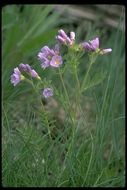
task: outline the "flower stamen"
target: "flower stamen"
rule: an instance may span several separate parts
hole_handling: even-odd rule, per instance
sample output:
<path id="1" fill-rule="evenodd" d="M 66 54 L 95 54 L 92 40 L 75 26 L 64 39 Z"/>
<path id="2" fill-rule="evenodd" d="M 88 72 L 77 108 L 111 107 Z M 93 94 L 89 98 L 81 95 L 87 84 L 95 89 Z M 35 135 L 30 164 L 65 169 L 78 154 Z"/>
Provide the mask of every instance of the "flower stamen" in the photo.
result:
<path id="1" fill-rule="evenodd" d="M 55 65 L 56 63 L 58 65 L 60 62 L 57 58 L 55 61 Z"/>

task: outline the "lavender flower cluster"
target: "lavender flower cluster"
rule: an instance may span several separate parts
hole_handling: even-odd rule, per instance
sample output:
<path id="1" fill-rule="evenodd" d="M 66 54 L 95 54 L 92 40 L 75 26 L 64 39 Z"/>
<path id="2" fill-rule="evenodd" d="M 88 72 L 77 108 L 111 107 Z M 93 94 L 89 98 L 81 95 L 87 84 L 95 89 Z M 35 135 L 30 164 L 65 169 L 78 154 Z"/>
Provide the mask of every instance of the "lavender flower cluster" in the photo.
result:
<path id="1" fill-rule="evenodd" d="M 22 80 L 23 80 L 26 78 L 20 73 L 24 71 L 25 72 L 31 76 L 33 78 L 41 79 L 40 78 L 38 74 L 35 70 L 30 67 L 30 65 L 21 63 L 19 66 L 19 69 L 17 66 L 14 70 L 14 72 L 11 76 L 11 83 L 15 86 Z"/>
<path id="2" fill-rule="evenodd" d="M 100 50 L 99 47 L 99 38 L 98 37 L 88 42 L 85 42 L 81 44 L 84 49 L 89 51 L 94 52 L 94 51 L 98 52 L 100 52 L 98 53 L 102 55 L 110 52 L 113 50 L 111 48 L 105 49 Z"/>
<path id="3" fill-rule="evenodd" d="M 62 57 L 61 58 L 59 50 L 59 46 L 57 43 L 54 48 L 55 49 L 51 49 L 47 46 L 44 46 L 38 54 L 38 58 L 41 62 L 41 67 L 44 69 L 50 66 L 53 67 L 58 67 L 63 64 Z"/>
<path id="4" fill-rule="evenodd" d="M 39 52 L 37 56 L 39 61 L 41 62 L 41 66 L 44 70 L 45 69 L 48 67 L 52 67 L 56 68 L 60 67 L 63 63 L 62 57 L 60 53 L 60 45 L 65 45 L 69 48 L 73 48 L 75 45 L 75 32 L 70 32 L 70 36 L 68 36 L 62 29 L 58 31 L 58 35 L 56 37 L 58 44 L 56 44 L 54 48 L 51 49 L 47 46 L 42 47 L 41 51 Z M 35 70 L 30 67 L 30 65 L 21 63 L 19 66 L 19 69 L 18 67 L 14 68 L 14 72 L 11 76 L 11 83 L 15 86 L 21 81 L 25 79 L 24 74 L 23 76 L 22 72 L 26 72 L 28 74 L 33 78 L 35 78 L 41 80 L 40 76 L 38 74 Z M 105 49 L 100 49 L 99 46 L 99 39 L 97 36 L 96 38 L 88 42 L 84 42 L 78 45 L 83 50 L 90 52 L 94 52 L 99 54 L 102 55 L 106 54 L 112 51 L 112 49 L 111 48 Z M 42 93 L 45 98 L 47 98 L 51 96 L 53 96 L 53 89 L 48 87 L 48 88 L 43 89 Z"/>

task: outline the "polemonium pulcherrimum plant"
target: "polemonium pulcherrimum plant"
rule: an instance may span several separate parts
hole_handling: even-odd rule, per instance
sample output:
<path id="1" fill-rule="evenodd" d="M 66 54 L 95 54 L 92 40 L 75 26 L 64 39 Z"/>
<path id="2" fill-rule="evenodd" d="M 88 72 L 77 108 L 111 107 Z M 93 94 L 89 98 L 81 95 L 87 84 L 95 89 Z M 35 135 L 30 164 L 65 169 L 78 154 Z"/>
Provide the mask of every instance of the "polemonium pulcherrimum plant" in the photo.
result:
<path id="1" fill-rule="evenodd" d="M 80 103 L 82 93 L 87 89 L 88 83 L 91 88 L 93 85 L 93 80 L 91 85 L 89 78 L 89 74 L 92 66 L 95 62 L 98 56 L 100 56 L 111 52 L 112 50 L 111 48 L 105 49 L 100 49 L 99 44 L 99 39 L 98 37 L 88 42 L 83 42 L 79 44 L 75 44 L 75 32 L 71 31 L 69 37 L 63 29 L 60 29 L 56 37 L 57 43 L 54 47 L 50 48 L 46 45 L 41 48 L 40 52 L 38 52 L 37 58 L 40 62 L 40 67 L 44 70 L 50 68 L 54 69 L 59 76 L 63 90 L 62 95 L 58 88 L 55 87 L 55 83 L 53 86 L 52 82 L 42 77 L 28 64 L 21 63 L 19 66 L 14 69 L 14 73 L 11 76 L 11 82 L 14 86 L 19 85 L 20 82 L 25 81 L 29 82 L 33 87 L 40 97 L 42 112 L 45 112 L 45 109 L 41 99 L 41 97 L 47 99 L 53 96 L 60 100 L 61 104 L 69 118 L 68 119 L 71 123 L 73 130 L 73 136 L 77 123 L 77 116 L 78 112 L 81 108 L 81 101 Z M 70 74 L 75 81 L 75 93 L 74 91 L 75 98 L 73 99 L 71 98 L 65 83 L 64 74 L 66 70 L 70 71 Z M 89 58 L 88 68 L 86 72 L 82 81 L 79 80 L 78 68 L 80 65 L 80 61 L 84 54 L 84 53 L 88 54 Z M 51 139 L 50 133 L 50 129 L 48 121 L 47 114 L 43 114 L 47 116 L 46 117 L 48 132 Z M 63 46 L 67 46 L 67 52 L 63 54 Z M 35 87 L 33 80 L 39 81 L 38 82 Z M 75 106 L 73 106 L 73 101 L 75 102 Z"/>

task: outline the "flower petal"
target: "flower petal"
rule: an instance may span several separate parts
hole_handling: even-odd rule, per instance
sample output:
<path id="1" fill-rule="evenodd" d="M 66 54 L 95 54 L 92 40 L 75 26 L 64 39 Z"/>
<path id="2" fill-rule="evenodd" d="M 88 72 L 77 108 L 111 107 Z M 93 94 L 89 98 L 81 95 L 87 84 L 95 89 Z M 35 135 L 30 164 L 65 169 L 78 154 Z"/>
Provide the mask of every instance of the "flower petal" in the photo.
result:
<path id="1" fill-rule="evenodd" d="M 58 67 L 63 63 L 62 58 L 61 56 L 53 56 L 51 62 L 50 60 L 50 65 L 53 67 Z"/>
<path id="2" fill-rule="evenodd" d="M 90 42 L 90 43 L 94 50 L 97 50 L 95 49 L 99 48 L 99 38 L 98 37 L 96 38 L 91 41 Z"/>
<path id="3" fill-rule="evenodd" d="M 106 49 L 104 49 L 100 51 L 100 53 L 101 55 L 106 54 L 111 52 L 113 50 L 110 48 Z"/>
<path id="4" fill-rule="evenodd" d="M 75 40 L 75 32 L 71 31 L 73 32 L 70 32 L 70 38 L 71 40 Z"/>
<path id="5" fill-rule="evenodd" d="M 45 88 L 42 93 L 45 98 L 47 98 L 51 96 L 53 96 L 53 89 L 49 88 Z"/>

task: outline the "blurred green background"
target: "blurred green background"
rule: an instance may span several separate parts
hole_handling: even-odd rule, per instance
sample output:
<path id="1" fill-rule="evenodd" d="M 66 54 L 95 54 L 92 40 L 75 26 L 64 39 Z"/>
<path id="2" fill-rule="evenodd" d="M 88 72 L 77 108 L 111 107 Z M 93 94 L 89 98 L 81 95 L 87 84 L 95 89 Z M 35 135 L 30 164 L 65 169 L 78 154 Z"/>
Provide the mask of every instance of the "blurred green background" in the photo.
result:
<path id="1" fill-rule="evenodd" d="M 14 68 L 18 66 L 21 62 L 30 64 L 38 72 L 40 76 L 45 77 L 52 80 L 57 87 L 61 88 L 58 78 L 54 75 L 54 71 L 50 69 L 41 70 L 40 63 L 37 59 L 37 54 L 44 45 L 51 47 L 56 43 L 55 37 L 59 29 L 63 29 L 66 32 L 75 31 L 76 35 L 76 43 L 91 40 L 98 36 L 100 39 L 100 48 L 112 48 L 112 53 L 98 58 L 91 72 L 91 76 L 99 72 L 107 72 L 107 77 L 102 83 L 85 92 L 81 99 L 85 116 L 86 127 L 82 123 L 78 126 L 80 129 L 78 135 L 82 137 L 76 142 L 79 146 L 82 141 L 84 135 L 87 139 L 87 133 L 89 130 L 98 135 L 98 143 L 95 148 L 100 151 L 97 158 L 98 166 L 101 165 L 100 172 L 103 167 L 102 156 L 104 160 L 113 160 L 108 165 L 115 162 L 114 171 L 118 173 L 120 163 L 122 159 L 122 177 L 116 182 L 110 182 L 112 186 L 124 186 L 124 149 L 125 103 L 125 7 L 121 5 L 8 5 L 2 8 L 2 120 L 2 135 L 3 185 L 6 186 L 37 186 L 43 186 L 57 185 L 54 178 L 48 183 L 47 179 L 33 182 L 34 177 L 25 182 L 21 177 L 24 173 L 22 159 L 25 160 L 28 155 L 27 152 L 25 157 L 15 161 L 16 155 L 20 155 L 24 146 L 23 141 L 31 142 L 29 139 L 31 132 L 30 126 L 36 127 L 37 129 L 42 130 L 42 126 L 40 118 L 36 110 L 39 106 L 36 101 L 32 88 L 27 83 L 22 83 L 14 87 L 10 82 L 10 77 Z M 59 129 L 62 125 L 66 128 L 66 124 L 63 111 L 57 104 L 57 98 L 53 102 L 45 103 L 57 122 L 55 124 Z M 83 59 L 79 69 L 79 78 L 82 79 L 86 71 L 87 65 L 87 60 Z M 71 81 L 69 75 L 65 75 L 64 78 L 68 90 L 73 91 L 73 81 Z M 77 182 L 71 182 L 66 186 L 79 186 L 83 183 L 80 178 Z M 15 175 L 19 170 L 18 161 L 22 166 L 22 173 L 20 170 L 20 179 Z M 92 186 L 96 180 L 89 179 L 87 185 Z M 38 138 L 35 133 L 34 142 L 41 146 L 38 142 Z M 20 130 L 20 135 L 23 140 L 19 139 L 19 134 L 14 129 Z M 108 168 L 105 176 L 113 175 L 108 173 Z M 107 181 L 104 186 L 109 185 Z M 96 131 L 94 126 L 98 126 Z M 58 155 L 59 150 L 55 150 Z M 55 168 L 55 162 L 54 165 L 50 167 Z M 44 143 L 48 143 L 48 140 Z M 55 173 L 59 173 L 59 170 Z M 110 159 L 109 156 L 110 151 Z"/>

